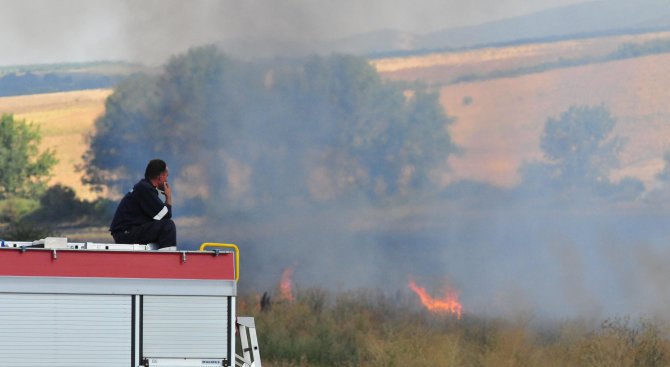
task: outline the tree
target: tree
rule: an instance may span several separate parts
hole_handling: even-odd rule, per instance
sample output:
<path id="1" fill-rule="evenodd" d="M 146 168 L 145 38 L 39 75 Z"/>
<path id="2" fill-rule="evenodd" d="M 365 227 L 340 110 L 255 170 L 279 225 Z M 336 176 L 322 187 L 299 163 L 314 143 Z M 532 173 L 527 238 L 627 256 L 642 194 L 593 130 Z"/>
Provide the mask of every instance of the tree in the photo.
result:
<path id="1" fill-rule="evenodd" d="M 41 137 L 37 127 L 22 120 L 15 120 L 12 114 L 3 114 L 0 120 L 0 139 L 2 143 L 0 147 L 0 199 L 5 199 L 13 197 L 34 197 L 44 190 L 52 168 L 57 162 L 54 151 L 47 149 L 40 153 L 38 148 Z"/>
<path id="2" fill-rule="evenodd" d="M 623 147 L 623 142 L 619 137 L 609 137 L 616 123 L 616 121 L 605 107 L 571 106 L 567 111 L 562 113 L 559 119 L 551 118 L 547 120 L 541 142 L 541 147 L 546 157 L 554 168 L 554 173 L 559 180 L 569 185 L 576 185 L 582 183 L 604 181 L 612 168 L 618 167 L 618 154 Z"/>
<path id="3" fill-rule="evenodd" d="M 112 188 L 127 184 L 128 172 L 139 171 L 146 162 L 141 162 L 138 158 L 148 154 L 144 151 L 149 150 L 151 132 L 149 128 L 156 92 L 156 78 L 152 76 L 137 74 L 122 81 L 116 88 L 114 93 L 105 101 L 105 114 L 95 122 L 95 133 L 89 136 L 89 148 L 83 157 L 85 174 L 83 179 L 84 183 L 99 191 L 105 186 Z"/>
<path id="4" fill-rule="evenodd" d="M 549 118 L 546 122 L 540 145 L 546 161 L 533 163 L 522 167 L 522 175 L 527 185 L 563 192 L 587 192 L 609 196 L 609 195 L 625 193 L 633 196 L 643 190 L 643 185 L 637 180 L 628 178 L 615 185 L 609 178 L 611 171 L 619 165 L 618 155 L 624 146 L 624 142 L 621 138 L 611 135 L 616 122 L 606 107 L 601 106 L 572 106 L 557 118 Z"/>
<path id="5" fill-rule="evenodd" d="M 403 84 L 383 80 L 366 59 L 347 55 L 315 56 L 301 62 L 280 62 L 269 64 L 247 63 L 231 59 L 212 46 L 193 49 L 170 60 L 160 75 L 131 78 L 121 83 L 107 101 L 106 113 L 96 123 L 96 130 L 85 158 L 89 181 L 113 186 L 133 180 L 129 173 L 140 172 L 148 159 L 159 156 L 167 160 L 175 179 L 191 183 L 191 192 L 216 198 L 217 207 L 236 208 L 352 197 L 351 193 L 379 199 L 428 187 L 432 171 L 446 162 L 448 155 L 456 150 L 446 128 L 452 121 L 443 110 L 437 94 L 424 89 L 409 90 Z"/>
<path id="6" fill-rule="evenodd" d="M 307 183 L 310 177 L 320 176 L 320 183 L 302 188 L 314 192 L 330 191 L 329 197 L 347 196 L 354 192 L 360 192 L 372 199 L 405 194 L 413 190 L 426 189 L 431 171 L 447 160 L 448 155 L 457 150 L 446 129 L 454 121 L 447 116 L 439 102 L 438 94 L 419 88 L 409 89 L 401 84 L 383 80 L 372 66 L 363 58 L 345 55 L 333 55 L 328 58 L 313 56 L 302 66 L 275 76 L 272 92 L 281 98 L 281 105 L 290 107 L 285 116 L 273 124 L 286 139 L 287 147 L 300 146 L 304 149 L 287 149 L 301 155 L 290 160 L 304 163 L 306 154 L 310 152 L 303 182 Z M 317 169 L 321 175 L 314 175 Z"/>
<path id="7" fill-rule="evenodd" d="M 130 185 L 138 172 L 142 173 L 147 160 L 160 156 L 169 163 L 172 171 L 181 175 L 182 167 L 192 162 L 192 158 L 209 149 L 213 149 L 205 155 L 220 149 L 223 142 L 219 139 L 230 115 L 235 113 L 234 106 L 235 100 L 229 96 L 238 88 L 242 91 L 247 88 L 247 84 L 228 82 L 224 80 L 230 73 L 226 69 L 235 67 L 234 63 L 213 46 L 192 49 L 185 54 L 171 58 L 161 75 L 137 74 L 123 80 L 106 102 L 105 114 L 97 120 L 95 132 L 89 138 L 90 146 L 84 157 L 85 183 L 98 190 L 105 186 L 118 189 Z"/>

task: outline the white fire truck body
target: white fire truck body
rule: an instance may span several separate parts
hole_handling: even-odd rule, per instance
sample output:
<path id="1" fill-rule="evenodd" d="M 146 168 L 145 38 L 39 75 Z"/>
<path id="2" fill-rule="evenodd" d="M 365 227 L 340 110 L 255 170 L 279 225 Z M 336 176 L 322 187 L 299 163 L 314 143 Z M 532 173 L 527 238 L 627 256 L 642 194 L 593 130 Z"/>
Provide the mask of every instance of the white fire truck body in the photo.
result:
<path id="1" fill-rule="evenodd" d="M 0 242 L 0 367 L 129 367 L 231 366 L 235 364 L 260 367 L 256 337 L 252 318 L 245 318 L 245 325 L 236 325 L 235 304 L 239 262 L 237 249 L 233 244 L 223 246 L 235 248 L 211 251 L 155 251 L 148 245 L 128 245 L 81 243 L 69 243 L 63 238 L 50 238 L 40 242 Z M 235 338 L 237 326 L 245 338 L 241 341 L 246 359 L 235 355 Z M 252 335 L 251 347 L 245 336 L 248 329 Z M 257 360 L 251 363 L 251 351 Z"/>

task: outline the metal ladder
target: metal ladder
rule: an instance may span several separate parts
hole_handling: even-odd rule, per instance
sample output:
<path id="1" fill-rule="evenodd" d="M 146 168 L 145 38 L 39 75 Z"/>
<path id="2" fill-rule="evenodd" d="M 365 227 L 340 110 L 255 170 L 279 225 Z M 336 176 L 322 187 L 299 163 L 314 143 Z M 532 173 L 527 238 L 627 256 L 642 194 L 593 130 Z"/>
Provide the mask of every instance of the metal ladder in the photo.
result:
<path id="1" fill-rule="evenodd" d="M 237 317 L 237 326 L 239 334 L 243 356 L 235 354 L 235 365 L 238 367 L 261 367 L 261 361 L 254 318 L 252 317 Z"/>

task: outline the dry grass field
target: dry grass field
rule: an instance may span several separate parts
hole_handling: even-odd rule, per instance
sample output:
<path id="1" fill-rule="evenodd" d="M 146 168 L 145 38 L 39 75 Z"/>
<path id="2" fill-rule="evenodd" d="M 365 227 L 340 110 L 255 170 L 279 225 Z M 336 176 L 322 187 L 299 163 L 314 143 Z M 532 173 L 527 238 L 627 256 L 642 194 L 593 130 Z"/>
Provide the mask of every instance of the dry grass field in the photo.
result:
<path id="1" fill-rule="evenodd" d="M 466 178 L 489 182 L 504 186 L 511 186 L 518 182 L 518 168 L 525 161 L 542 158 L 539 147 L 540 137 L 547 118 L 556 117 L 575 104 L 595 105 L 604 104 L 618 121 L 615 134 L 627 139 L 628 143 L 621 154 L 622 166 L 612 177 L 632 176 L 642 179 L 647 186 L 654 185 L 654 177 L 663 165 L 663 154 L 670 146 L 670 54 L 650 56 L 571 67 L 520 76 L 440 86 L 441 101 L 448 114 L 457 120 L 450 129 L 453 138 L 464 150 L 464 155 L 451 157 L 452 172 L 444 174 L 444 182 Z M 482 54 L 480 59 L 463 65 L 472 69 L 485 70 L 496 67 L 505 68 L 511 60 L 506 55 L 524 55 L 537 59 L 542 54 L 557 54 L 562 48 L 575 50 L 605 48 L 616 49 L 610 38 L 604 40 L 605 45 L 593 44 L 594 40 L 558 42 L 554 44 L 534 45 L 496 49 L 500 56 Z M 409 60 L 404 71 L 377 60 L 376 64 L 383 76 L 391 79 L 422 80 L 430 84 L 440 84 L 445 74 L 456 73 L 455 64 L 435 64 L 429 67 L 415 67 L 417 62 Z M 638 35 L 646 40 L 651 36 L 668 37 L 668 34 Z M 489 50 L 464 52 L 468 54 L 494 52 Z M 550 52 L 551 46 L 557 48 Z"/>
<path id="2" fill-rule="evenodd" d="M 81 157 L 87 148 L 86 135 L 92 131 L 95 119 L 104 112 L 104 101 L 112 93 L 111 89 L 79 91 L 8 97 L 0 97 L 0 113 L 12 113 L 18 119 L 24 119 L 40 127 L 42 138 L 41 147 L 54 149 L 59 161 L 54 170 L 50 184 L 60 183 L 73 188 L 81 198 L 90 199 L 96 196 L 80 183 L 82 174 L 75 169 L 82 163 Z"/>
<path id="3" fill-rule="evenodd" d="M 557 117 L 570 106 L 579 104 L 592 105 L 605 104 L 617 120 L 616 134 L 629 140 L 621 155 L 621 167 L 616 176 L 634 176 L 641 179 L 648 185 L 652 185 L 655 175 L 663 166 L 663 154 L 670 146 L 670 80 L 670 55 L 661 55 L 551 71 L 527 76 L 448 86 L 441 89 L 441 100 L 448 113 L 456 118 L 456 122 L 452 127 L 451 132 L 456 142 L 464 148 L 466 154 L 452 159 L 453 175 L 457 178 L 465 177 L 489 181 L 504 185 L 513 185 L 517 180 L 517 168 L 525 161 L 542 157 L 539 147 L 541 133 L 548 117 Z M 462 102 L 465 97 L 471 98 L 472 103 L 467 105 Z"/>
<path id="4" fill-rule="evenodd" d="M 461 51 L 432 53 L 424 55 L 378 59 L 370 61 L 379 72 L 392 79 L 409 81 L 422 80 L 431 84 L 442 84 L 447 83 L 457 77 L 471 74 L 484 75 L 488 73 L 534 66 L 542 64 L 569 60 L 589 58 L 593 59 L 603 57 L 617 50 L 620 45 L 627 43 L 641 43 L 654 40 L 665 40 L 670 39 L 670 32 L 656 32 L 636 35 L 626 35 L 570 40 L 542 43 L 533 43 L 504 47 L 492 47 Z"/>

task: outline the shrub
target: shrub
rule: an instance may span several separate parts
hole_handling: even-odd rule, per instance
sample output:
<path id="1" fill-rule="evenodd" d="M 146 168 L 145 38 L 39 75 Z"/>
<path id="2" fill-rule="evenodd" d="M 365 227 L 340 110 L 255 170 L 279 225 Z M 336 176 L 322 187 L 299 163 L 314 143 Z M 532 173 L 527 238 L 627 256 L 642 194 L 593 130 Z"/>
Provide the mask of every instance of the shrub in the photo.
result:
<path id="1" fill-rule="evenodd" d="M 76 196 L 74 190 L 69 187 L 58 184 L 51 187 L 44 193 L 40 199 L 40 205 L 39 209 L 29 215 L 29 219 L 33 221 L 57 224 L 77 222 L 93 225 L 110 223 L 114 208 L 111 200 L 99 198 L 93 201 L 80 200 Z"/>
<path id="2" fill-rule="evenodd" d="M 12 197 L 5 200 L 0 201 L 0 222 L 4 223 L 17 222 L 30 213 L 34 211 L 39 207 L 39 203 L 37 200 L 25 198 Z"/>
<path id="3" fill-rule="evenodd" d="M 50 226 L 42 225 L 26 220 L 22 220 L 9 223 L 0 233 L 0 238 L 7 240 L 24 241 L 31 241 L 41 239 L 50 236 L 57 236 L 57 235 Z"/>

